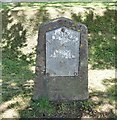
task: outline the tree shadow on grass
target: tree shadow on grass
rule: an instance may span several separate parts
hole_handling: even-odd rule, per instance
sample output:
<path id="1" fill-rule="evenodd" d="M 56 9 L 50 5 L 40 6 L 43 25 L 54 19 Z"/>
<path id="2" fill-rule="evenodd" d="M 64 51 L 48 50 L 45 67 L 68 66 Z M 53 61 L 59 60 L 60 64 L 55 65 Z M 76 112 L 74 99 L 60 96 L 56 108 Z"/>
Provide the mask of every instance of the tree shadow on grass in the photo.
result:
<path id="1" fill-rule="evenodd" d="M 115 108 L 117 100 L 117 91 L 115 90 L 115 86 L 112 86 L 115 84 L 116 80 L 116 79 L 105 79 L 104 78 L 103 83 L 107 88 L 106 91 L 102 92 L 103 91 L 95 91 L 95 90 L 91 92 L 89 96 L 90 96 L 88 100 L 80 101 L 67 101 L 61 102 L 57 101 L 55 102 L 49 101 L 45 99 L 41 99 L 36 101 L 30 101 L 30 105 L 26 107 L 26 108 L 19 112 L 22 118 L 28 118 L 26 117 L 37 118 L 97 118 L 95 119 L 104 118 L 109 118 L 113 119 L 117 117 L 116 113 L 115 112 Z"/>
<path id="2" fill-rule="evenodd" d="M 29 31 L 28 28 L 30 28 L 24 25 L 28 22 L 27 21 L 24 11 L 14 10 L 14 11 L 11 9 L 2 10 L 2 56 L 2 73 L 3 71 L 2 78 L 2 100 L 3 102 L 0 107 L 0 111 L 2 111 L 4 115 L 8 111 L 12 109 L 19 111 L 15 109 L 24 109 L 25 105 L 22 105 L 22 103 L 26 100 L 25 104 L 28 104 L 28 100 L 31 99 L 32 95 L 34 80 L 34 76 L 35 76 L 34 72 L 30 69 L 30 67 L 35 65 L 35 59 L 34 61 L 35 52 L 33 49 L 31 53 L 24 54 L 21 49 L 28 46 L 27 41 L 27 37 L 29 33 L 29 32 L 34 33 L 32 32 L 34 29 L 35 31 L 35 27 L 37 28 L 36 24 L 40 22 L 37 20 L 40 20 L 41 22 L 46 21 L 49 15 L 45 15 L 46 13 L 46 11 L 42 7 L 35 15 L 34 20 L 36 17 L 36 21 L 33 22 L 34 26 L 32 25 L 32 31 Z M 11 113 L 12 115 L 12 110 Z M 6 116 L 9 117 L 11 116 Z M 42 15 L 43 13 L 43 17 Z M 42 16 L 42 20 L 41 18 Z"/>
<path id="3" fill-rule="evenodd" d="M 27 19 L 24 11 L 22 10 L 17 10 L 7 9 L 2 10 L 2 42 L 3 48 L 2 53 L 3 77 L 3 101 L 9 100 L 14 96 L 15 96 L 21 92 L 25 91 L 25 87 L 23 85 L 25 84 L 26 80 L 30 80 L 33 79 L 34 81 L 34 74 L 30 69 L 31 66 L 35 65 L 35 59 L 34 61 L 35 52 L 33 49 L 31 53 L 28 53 L 24 54 L 21 49 L 28 46 L 27 39 L 28 39 L 28 35 L 33 35 L 30 33 L 33 33 L 37 31 L 38 29 L 38 25 L 40 22 L 44 22 L 49 19 L 49 15 L 47 12 L 46 8 L 46 4 L 40 7 L 40 9 L 35 13 L 34 11 L 34 17 L 29 19 L 30 20 Z M 29 25 L 30 23 L 31 25 L 31 26 Z M 27 25 L 28 22 L 28 27 Z"/>
<path id="4" fill-rule="evenodd" d="M 117 87 L 116 85 L 117 79 L 106 79 L 102 81 L 104 82 L 103 83 L 106 87 L 107 85 L 107 94 L 111 97 L 108 98 L 110 102 L 114 102 L 117 103 L 117 91 L 116 87 Z"/>
<path id="5" fill-rule="evenodd" d="M 28 45 L 26 43 L 26 39 L 27 30 L 24 26 L 25 23 L 27 23 L 24 12 L 18 17 L 18 15 L 17 17 L 18 11 L 14 11 L 14 15 L 15 13 L 18 22 L 14 23 L 16 19 L 13 18 L 10 10 L 4 10 L 6 11 L 2 11 L 3 17 L 3 41 L 2 41 L 4 45 L 3 48 L 3 101 L 8 101 L 13 98 L 20 95 L 24 98 L 29 97 L 31 98 L 33 85 L 34 73 L 29 69 L 30 65 L 34 64 L 34 62 L 32 58 L 33 54 L 23 54 L 21 50 L 20 49 Z M 115 54 L 114 53 L 115 48 L 114 44 L 115 38 L 113 37 L 115 33 L 117 26 L 115 26 L 115 17 L 113 12 L 115 12 L 112 10 L 107 10 L 104 14 L 103 16 L 99 16 L 98 14 L 94 20 L 94 15 L 93 11 L 86 13 L 86 17 L 83 21 L 81 14 L 71 13 L 74 20 L 78 22 L 80 21 L 88 26 L 89 32 L 89 36 L 88 40 L 89 44 L 89 62 L 92 66 L 92 68 L 110 68 L 114 66 L 114 58 Z M 84 116 L 99 118 L 115 116 L 115 115 L 111 109 L 107 112 L 99 112 L 95 110 L 95 109 L 103 103 L 103 99 L 98 102 L 94 102 L 91 98 L 96 96 L 100 99 L 105 97 L 102 95 L 108 93 L 98 92 L 100 91 L 95 91 L 89 96 L 92 97 L 87 101 L 83 101 L 85 102 L 80 101 L 69 103 L 71 102 L 61 103 L 49 102 L 45 100 L 37 101 L 36 102 L 30 101 L 26 107 L 18 110 L 20 117 L 24 118 L 29 117 L 76 117 L 80 118 Z M 37 30 L 38 23 L 41 23 L 46 21 L 50 19 L 48 11 L 46 9 L 46 5 L 40 7 L 39 11 L 35 14 L 34 18 L 30 19 L 29 23 L 33 26 L 32 29 L 32 33 Z M 15 106 L 19 107 L 20 102 L 14 104 L 10 104 L 9 107 L 12 108 Z M 110 92 L 114 91 L 109 88 Z M 113 102 L 113 100 L 111 96 L 110 95 L 109 99 L 111 98 Z M 7 24 L 10 23 L 11 27 Z M 28 61 L 27 58 L 31 58 Z M 108 19 L 111 17 L 113 19 Z M 29 26 L 26 28 L 30 28 Z M 108 97 L 104 98 L 108 99 Z"/>
<path id="6" fill-rule="evenodd" d="M 64 102 L 57 103 L 53 102 L 50 102 L 46 100 L 37 100 L 36 102 L 32 101 L 30 102 L 30 106 L 22 111 L 20 111 L 20 115 L 25 118 L 27 116 L 32 115 L 32 117 L 38 117 L 45 118 L 50 117 L 75 118 L 87 117 L 92 118 L 115 118 L 117 117 L 112 106 L 115 105 L 114 101 L 116 101 L 115 94 L 111 93 L 114 92 L 113 86 L 110 86 L 107 90 L 106 92 L 96 91 L 92 91 L 94 92 L 90 93 L 90 97 L 88 101 L 84 101 Z M 88 25 L 89 32 L 89 36 L 88 40 L 89 44 L 89 62 L 92 66 L 93 70 L 95 68 L 102 68 L 100 69 L 108 68 L 112 68 L 114 67 L 115 47 L 115 40 L 114 36 L 116 31 L 115 30 L 117 26 L 115 26 L 115 15 L 114 10 L 109 10 L 107 9 L 104 14 L 103 16 L 98 15 L 97 14 L 95 20 L 93 10 L 88 13 L 86 13 L 86 17 L 83 21 L 81 14 L 77 15 L 76 13 L 72 13 L 72 17 L 75 21 L 79 22 L 86 24 L 87 27 Z M 105 110 L 107 105 L 107 111 Z"/>
<path id="7" fill-rule="evenodd" d="M 116 83 L 117 79 L 104 79 L 102 83 L 105 87 L 106 85 L 106 89 L 105 91 L 101 91 L 93 90 L 90 94 L 90 99 L 93 103 L 95 107 L 94 109 L 98 111 L 97 113 L 100 113 L 99 116 L 101 115 L 100 114 L 107 116 L 105 117 L 108 118 L 117 118 L 117 115 L 115 111 L 116 109 L 117 96 Z"/>
<path id="8" fill-rule="evenodd" d="M 80 22 L 86 25 L 88 29 L 88 44 L 89 48 L 88 51 L 89 55 L 88 60 L 92 67 L 92 69 L 105 69 L 114 68 L 115 64 L 115 41 L 116 37 L 115 35 L 117 30 L 117 26 L 116 21 L 115 14 L 117 11 L 113 10 L 106 9 L 106 10 L 102 16 L 98 15 L 94 15 L 96 14 L 92 11 L 94 10 L 90 10 L 88 14 L 88 12 L 85 13 L 85 18 L 81 15 L 83 14 L 71 13 L 72 17 L 75 21 Z M 82 19 L 83 18 L 85 19 Z"/>
<path id="9" fill-rule="evenodd" d="M 14 23 L 14 20 L 10 14 L 10 10 L 5 10 L 3 11 L 2 12 L 2 18 L 3 20 L 2 25 L 3 29 L 2 42 L 3 46 L 2 55 L 3 76 L 2 74 L 3 81 L 2 88 L 3 95 L 2 97 L 3 101 L 5 101 L 9 100 L 14 96 L 16 96 L 22 92 L 24 88 L 22 88 L 24 83 L 27 81 L 25 80 L 31 79 L 34 77 L 34 73 L 29 69 L 29 65 L 33 63 L 31 62 L 34 62 L 32 58 L 31 59 L 32 54 L 28 54 L 26 55 L 22 53 L 21 48 L 27 46 L 26 41 L 26 32 L 28 32 L 24 28 L 21 23 L 17 22 L 18 23 Z M 28 60 L 26 59 L 29 58 Z"/>

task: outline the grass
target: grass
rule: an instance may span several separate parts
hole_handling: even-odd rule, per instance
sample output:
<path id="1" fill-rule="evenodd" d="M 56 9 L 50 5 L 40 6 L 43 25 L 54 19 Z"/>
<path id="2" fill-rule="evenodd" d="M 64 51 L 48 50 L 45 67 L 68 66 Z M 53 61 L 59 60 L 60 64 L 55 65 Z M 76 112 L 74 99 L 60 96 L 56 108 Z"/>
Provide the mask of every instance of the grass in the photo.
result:
<path id="1" fill-rule="evenodd" d="M 59 103 L 55 102 L 51 102 L 45 99 L 42 99 L 35 101 L 32 100 L 34 81 L 35 76 L 34 71 L 30 69 L 33 66 L 35 66 L 35 55 L 36 51 L 34 49 L 29 53 L 24 54 L 22 49 L 28 46 L 27 42 L 30 38 L 30 44 L 32 45 L 34 40 L 30 37 L 37 34 L 38 24 L 47 21 L 51 19 L 51 15 L 50 8 L 53 8 L 54 10 L 58 9 L 58 14 L 63 17 L 66 10 L 70 13 L 71 17 L 74 21 L 84 23 L 88 28 L 88 33 L 89 57 L 88 61 L 91 66 L 91 69 L 113 69 L 115 65 L 115 44 L 117 27 L 116 23 L 115 14 L 116 11 L 112 9 L 115 3 L 109 3 L 108 5 L 103 3 L 70 3 L 21 3 L 20 7 L 18 7 L 13 4 L 2 4 L 3 10 L 2 9 L 3 24 L 2 22 L 3 28 L 3 33 L 2 42 L 3 46 L 2 59 L 2 68 L 3 72 L 2 79 L 3 83 L 2 88 L 2 94 L 3 92 L 2 100 L 3 102 L 0 107 L 0 111 L 4 114 L 11 110 L 9 114 L 13 114 L 17 113 L 15 117 L 27 118 L 33 117 L 31 118 L 46 117 L 80 117 L 84 116 L 95 117 L 99 118 L 104 116 L 109 117 L 116 116 L 115 113 L 108 108 L 111 111 L 106 112 L 98 111 L 97 108 L 104 105 L 106 101 L 110 102 L 113 106 L 115 101 L 117 100 L 116 95 L 117 91 L 115 90 L 113 85 L 108 85 L 112 83 L 114 84 L 116 80 L 115 79 L 111 79 L 104 80 L 104 84 L 107 88 L 106 92 L 94 91 L 95 94 L 91 93 L 88 101 L 84 101 L 62 102 Z M 33 16 L 28 18 L 29 13 L 26 13 L 26 10 L 14 10 L 14 8 L 18 8 L 27 7 L 28 6 L 32 10 L 33 6 L 37 12 Z M 83 15 L 80 11 L 75 12 L 71 10 L 73 6 L 78 8 L 81 7 L 87 10 Z M 104 15 L 97 14 L 95 13 L 96 9 L 93 8 L 105 9 Z M 99 101 L 93 101 L 92 98 L 97 96 L 98 94 Z M 107 97 L 102 96 L 107 94 Z M 12 113 L 12 110 L 16 112 Z"/>
<path id="2" fill-rule="evenodd" d="M 85 24 L 88 28 L 88 32 L 89 34 L 88 38 L 89 52 L 89 64 L 93 65 L 92 66 L 92 69 L 98 69 L 96 68 L 102 69 L 106 68 L 108 69 L 115 66 L 115 48 L 116 38 L 115 36 L 117 27 L 115 23 L 115 11 L 107 9 L 107 10 L 104 14 L 104 16 L 95 15 L 93 11 L 89 11 L 89 13 L 86 13 L 86 16 L 84 20 L 81 18 L 83 18 L 81 14 L 76 14 L 76 13 L 72 15 L 72 18 L 77 21 L 81 21 L 80 22 Z"/>
<path id="3" fill-rule="evenodd" d="M 117 5 L 117 3 L 115 2 L 103 2 L 105 3 L 101 2 L 91 2 L 93 3 L 89 2 L 85 3 L 86 2 L 82 3 L 84 2 L 52 2 L 48 3 L 42 2 L 38 3 L 34 2 L 32 3 L 14 3 L 16 4 L 12 3 L 4 3 L 0 4 L 3 6 L 0 6 L 4 9 L 12 8 L 17 7 L 38 7 L 46 5 L 49 7 L 58 7 L 56 6 L 61 7 L 61 6 L 66 7 L 71 7 L 76 6 L 91 7 L 104 7 L 102 8 L 107 7 L 113 7 Z"/>

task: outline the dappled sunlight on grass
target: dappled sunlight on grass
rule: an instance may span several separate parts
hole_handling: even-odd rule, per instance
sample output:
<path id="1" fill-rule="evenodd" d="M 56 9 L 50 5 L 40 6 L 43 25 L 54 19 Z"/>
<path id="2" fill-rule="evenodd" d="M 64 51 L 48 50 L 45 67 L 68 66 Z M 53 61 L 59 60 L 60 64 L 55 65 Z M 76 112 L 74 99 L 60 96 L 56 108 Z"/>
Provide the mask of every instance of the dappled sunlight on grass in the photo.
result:
<path id="1" fill-rule="evenodd" d="M 12 9 L 5 9 L 10 7 L 7 5 L 3 5 L 4 10 L 2 10 L 3 18 L 3 72 L 3 79 L 0 83 L 3 83 L 2 91 L 3 97 L 3 101 L 0 106 L 0 110 L 4 118 L 13 117 L 19 118 L 20 117 L 46 117 L 44 116 L 53 117 L 84 117 L 82 118 L 93 117 L 99 118 L 108 117 L 112 117 L 116 115 L 114 109 L 115 105 L 115 101 L 117 101 L 115 87 L 114 85 L 116 80 L 114 79 L 115 77 L 114 63 L 115 57 L 115 41 L 116 37 L 115 35 L 117 27 L 115 23 L 115 12 L 113 9 L 113 4 L 110 4 L 110 8 L 108 5 L 106 7 L 103 3 L 93 4 L 89 4 L 81 3 L 83 4 L 75 3 L 61 4 L 59 3 L 55 4 L 25 3 L 21 3 L 21 7 L 16 7 L 14 4 L 10 6 Z M 33 101 L 31 100 L 33 92 L 34 81 L 35 75 L 35 68 L 36 48 L 38 33 L 38 28 L 40 24 L 49 20 L 58 17 L 65 17 L 70 18 L 77 22 L 80 22 L 84 24 L 88 27 L 88 43 L 89 47 L 88 52 L 89 58 L 88 63 L 89 89 L 89 95 L 90 97 L 88 101 L 78 102 L 55 103 L 44 100 Z"/>
<path id="2" fill-rule="evenodd" d="M 111 105 L 107 103 L 104 104 L 100 106 L 99 105 L 99 109 L 98 107 L 99 111 L 108 112 L 113 109 L 114 110 L 115 106 L 116 105 Z M 114 111 L 112 112 L 116 113 Z"/>
<path id="3" fill-rule="evenodd" d="M 7 109 L 1 116 L 1 118 L 19 118 L 19 113 L 16 111 L 18 110 L 16 110 L 12 108 L 13 109 Z"/>
<path id="4" fill-rule="evenodd" d="M 58 7 L 70 7 L 74 6 L 87 7 L 93 7 L 91 8 L 95 7 L 93 8 L 98 7 L 104 7 L 102 8 L 110 6 L 114 7 L 116 4 L 117 3 L 105 2 L 106 3 L 96 2 L 97 3 L 94 2 L 90 3 L 92 2 L 87 3 L 83 2 L 85 3 L 80 2 L 79 4 L 79 2 L 75 2 L 74 4 L 74 2 L 70 2 L 69 4 L 69 2 L 67 3 L 63 2 L 65 3 L 55 2 L 51 3 L 51 2 L 47 4 L 48 3 L 38 3 L 35 2 L 31 3 L 22 3 L 18 6 L 20 7 L 17 6 L 19 5 L 16 6 L 12 3 L 11 2 L 8 6 L 7 3 L 5 3 L 3 4 L 3 8 L 11 8 L 16 7 L 19 8 L 22 6 L 24 6 L 24 8 L 29 8 L 27 7 L 35 8 L 39 8 L 40 6 L 47 5 L 47 7 L 55 7 L 53 8 Z"/>
<path id="5" fill-rule="evenodd" d="M 30 69 L 34 74 L 35 72 L 35 66 L 30 66 L 29 70 Z"/>
<path id="6" fill-rule="evenodd" d="M 34 84 L 34 80 L 27 80 L 23 85 L 23 86 L 25 90 L 29 90 L 30 92 L 29 93 L 29 94 L 33 95 L 30 93 L 31 91 L 32 93 L 31 89 L 32 91 Z"/>
<path id="7" fill-rule="evenodd" d="M 97 7 L 88 7 L 89 4 L 84 4 L 85 7 L 75 4 L 66 7 L 64 4 L 39 4 L 35 3 L 36 4 L 30 4 L 28 5 L 35 5 L 39 7 L 37 8 L 32 8 L 24 10 L 23 6 L 17 7 L 15 7 L 11 10 L 3 14 L 6 14 L 6 18 L 12 18 L 12 19 L 5 22 L 11 23 L 9 22 L 13 23 L 13 21 L 17 21 L 19 25 L 15 25 L 20 31 L 20 27 L 24 27 L 22 35 L 22 38 L 24 34 L 25 36 L 25 44 L 20 44 L 23 46 L 18 49 L 21 50 L 24 55 L 33 51 L 35 55 L 34 49 L 37 43 L 37 35 L 38 25 L 42 23 L 58 17 L 64 17 L 71 18 L 77 22 L 80 22 L 85 24 L 88 28 L 88 34 L 89 54 L 89 64 L 91 64 L 93 69 L 98 68 L 100 69 L 105 68 L 109 69 L 113 67 L 114 67 L 114 60 L 115 52 L 114 54 L 115 48 L 115 40 L 116 38 L 114 34 L 115 34 L 116 30 L 115 17 L 115 13 L 114 9 L 111 9 L 111 6 L 107 8 L 99 6 Z M 61 5 L 61 7 L 56 7 L 57 5 L 59 6 Z M 24 7 L 26 7 L 25 5 L 24 3 Z M 95 6 L 94 4 L 91 5 Z M 8 38 L 4 38 L 7 39 L 9 39 Z M 17 38 L 13 39 L 16 40 L 16 39 Z"/>
<path id="8" fill-rule="evenodd" d="M 0 79 L 0 85 L 2 85 L 2 79 Z"/>
<path id="9" fill-rule="evenodd" d="M 88 74 L 89 88 L 89 92 L 98 91 L 96 90 L 104 92 L 105 91 L 107 86 L 106 87 L 103 83 L 103 79 L 104 81 L 106 78 L 107 81 L 115 78 L 115 70 L 114 69 L 112 70 L 104 69 L 106 70 L 88 70 Z"/>
<path id="10" fill-rule="evenodd" d="M 0 112 L 2 112 L 2 118 L 19 118 L 20 116 L 18 111 L 21 110 L 25 109 L 28 105 L 30 100 L 30 98 L 25 98 L 19 95 L 20 96 L 16 96 L 14 97 L 10 100 L 5 102 L 0 105 Z"/>
<path id="11" fill-rule="evenodd" d="M 88 100 L 92 101 L 93 105 L 93 111 L 95 111 L 97 115 L 99 114 L 98 118 L 106 118 L 106 116 L 109 116 L 107 118 L 114 118 L 115 115 L 117 115 L 115 111 L 115 105 L 116 105 L 115 101 L 111 102 L 110 101 L 109 96 L 102 92 L 103 93 L 101 93 L 97 91 L 98 92 L 95 92 L 95 95 L 91 95 L 93 94 L 94 94 L 94 93 L 90 94 L 90 99 Z M 102 115 L 101 117 L 99 116 Z"/>
<path id="12" fill-rule="evenodd" d="M 117 79 L 114 79 L 116 78 L 112 75 L 111 77 L 111 71 L 109 76 L 109 74 L 106 70 L 105 74 L 106 73 L 108 73 L 105 78 L 104 76 L 102 80 L 102 76 L 101 78 L 100 76 L 101 82 L 101 84 L 99 84 L 104 86 L 102 87 L 103 86 L 98 86 L 101 89 L 96 88 L 97 89 L 93 88 L 92 87 L 92 91 L 90 91 L 90 98 L 93 102 L 95 104 L 95 108 L 94 109 L 99 112 L 103 113 L 104 111 L 107 115 L 109 112 L 110 116 L 111 117 L 113 118 L 114 113 L 117 116 L 115 109 L 117 100 L 117 91 L 115 87 L 115 84 Z M 95 83 L 95 87 L 97 86 L 97 81 Z M 90 87 L 92 86 L 91 84 Z M 99 82 L 99 79 L 98 80 Z"/>
<path id="13" fill-rule="evenodd" d="M 100 113 L 104 113 L 106 115 L 110 114 L 110 118 L 111 117 L 113 118 L 114 115 L 117 115 L 115 111 L 115 107 L 117 99 L 117 91 L 115 89 L 115 80 L 116 82 L 115 75 L 115 70 L 109 70 L 105 69 L 107 70 L 89 70 L 89 91 L 90 99 L 94 104 L 94 110 L 95 110 Z M 102 116 L 103 118 L 103 115 Z"/>

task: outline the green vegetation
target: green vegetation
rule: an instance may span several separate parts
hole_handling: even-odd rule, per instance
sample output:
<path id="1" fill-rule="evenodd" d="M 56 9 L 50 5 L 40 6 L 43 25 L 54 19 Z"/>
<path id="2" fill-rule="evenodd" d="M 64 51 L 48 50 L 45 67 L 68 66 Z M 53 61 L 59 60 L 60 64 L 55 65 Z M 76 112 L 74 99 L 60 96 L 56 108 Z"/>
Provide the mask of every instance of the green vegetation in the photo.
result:
<path id="1" fill-rule="evenodd" d="M 48 7 L 58 7 L 56 6 L 61 7 L 61 6 L 66 7 L 78 6 L 89 7 L 93 7 L 91 8 L 96 7 L 100 6 L 98 7 L 104 7 L 102 8 L 107 7 L 112 7 L 113 5 L 113 7 L 117 5 L 117 3 L 115 2 L 96 2 L 92 3 L 94 2 L 90 2 L 84 3 L 86 2 L 82 3 L 84 2 L 79 3 L 81 2 L 51 2 L 47 3 L 43 2 L 39 3 L 34 2 L 30 3 L 32 2 L 27 3 L 29 2 L 25 3 L 17 3 L 19 4 L 15 3 L 16 4 L 12 3 L 3 3 L 2 6 L 3 9 L 9 9 L 10 8 L 11 9 L 15 7 L 38 7 L 46 5 Z"/>
<path id="2" fill-rule="evenodd" d="M 89 60 L 89 64 L 91 65 L 91 69 L 113 69 L 115 65 L 115 43 L 117 31 L 117 27 L 115 13 L 117 12 L 113 8 L 115 4 L 113 3 L 53 3 L 21 3 L 20 5 L 11 3 L 7 4 L 3 3 L 2 6 L 2 25 L 3 29 L 2 42 L 3 47 L 2 56 L 2 63 L 3 75 L 2 79 L 3 85 L 2 84 L 3 100 L 3 104 L 8 102 L 9 104 L 1 111 L 4 113 L 9 109 L 13 109 L 17 111 L 20 115 L 15 117 L 25 118 L 29 117 L 80 117 L 84 116 L 97 117 L 101 118 L 102 117 L 113 117 L 117 116 L 112 112 L 108 111 L 110 112 L 105 113 L 96 111 L 96 109 L 99 105 L 103 105 L 105 101 L 109 101 L 113 106 L 115 101 L 117 101 L 116 97 L 117 93 L 114 86 L 116 79 L 110 79 L 103 83 L 107 87 L 107 91 L 100 93 L 100 91 L 96 91 L 90 94 L 90 100 L 86 101 L 62 102 L 58 103 L 48 101 L 44 99 L 33 101 L 31 100 L 33 92 L 34 80 L 35 76 L 34 71 L 30 69 L 33 66 L 35 66 L 35 57 L 36 51 L 35 53 L 36 46 L 34 45 L 32 50 L 30 53 L 24 53 L 23 48 L 28 47 L 28 44 L 32 44 L 36 39 L 30 38 L 34 35 L 37 35 L 38 25 L 39 24 L 50 20 L 52 15 L 49 10 L 53 9 L 58 12 L 59 16 L 64 16 L 66 10 L 71 16 L 71 18 L 77 22 L 85 23 L 88 28 Z M 102 15 L 96 13 L 95 14 L 96 8 L 103 9 L 105 10 Z M 85 8 L 85 13 L 73 11 L 80 7 Z M 98 95 L 99 101 L 95 103 L 91 98 Z M 31 9 L 34 17 L 30 17 L 30 11 L 26 12 L 28 7 Z M 71 10 L 72 7 L 76 7 L 75 9 Z M 103 98 L 106 93 L 107 97 Z M 114 83 L 113 84 L 109 86 L 110 83 Z M 27 40 L 31 41 L 27 43 Z M 34 12 L 32 9 L 35 9 Z"/>
<path id="3" fill-rule="evenodd" d="M 116 85 L 117 79 L 111 79 L 109 80 L 105 79 L 104 81 L 103 79 L 103 84 L 107 86 L 108 86 L 107 89 L 107 93 L 110 95 L 108 100 L 110 101 L 108 102 L 114 103 L 112 102 L 117 102 L 117 92 Z"/>
<path id="4" fill-rule="evenodd" d="M 81 21 L 80 22 L 85 24 L 88 28 L 88 32 L 89 34 L 88 38 L 89 52 L 89 64 L 91 64 L 93 69 L 97 69 L 97 68 L 101 69 L 114 67 L 115 63 L 115 36 L 117 27 L 115 17 L 115 12 L 116 11 L 107 9 L 107 10 L 104 14 L 104 16 L 95 15 L 91 9 L 88 14 L 87 12 L 84 20 L 82 20 L 83 16 L 82 18 L 81 14 L 76 14 L 76 13 L 72 15 L 72 18 L 77 21 Z"/>

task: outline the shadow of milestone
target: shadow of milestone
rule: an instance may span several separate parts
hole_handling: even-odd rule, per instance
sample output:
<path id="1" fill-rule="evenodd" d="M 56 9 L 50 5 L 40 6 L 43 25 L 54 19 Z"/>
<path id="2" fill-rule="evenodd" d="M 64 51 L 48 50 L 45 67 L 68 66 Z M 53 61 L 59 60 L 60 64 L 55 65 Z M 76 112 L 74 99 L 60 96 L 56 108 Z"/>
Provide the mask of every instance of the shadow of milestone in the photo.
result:
<path id="1" fill-rule="evenodd" d="M 33 16 L 27 20 L 25 10 L 16 10 L 12 11 L 12 9 L 7 9 L 2 10 L 2 17 L 3 21 L 2 22 L 3 34 L 2 39 L 3 49 L 2 53 L 3 53 L 3 82 L 3 101 L 8 102 L 18 96 L 20 96 L 24 99 L 29 99 L 24 108 L 21 105 L 22 102 L 11 103 L 5 110 L 1 110 L 4 112 L 8 109 L 15 109 L 19 112 L 19 117 L 24 118 L 36 118 L 40 117 L 44 118 L 51 117 L 77 118 L 85 117 L 88 118 L 112 118 L 117 117 L 113 110 L 113 106 L 115 105 L 114 101 L 116 101 L 116 97 L 117 92 L 116 92 L 112 83 L 116 83 L 114 79 L 110 80 L 104 80 L 104 84 L 108 87 L 106 92 L 94 91 L 90 94 L 89 100 L 84 101 L 62 102 L 54 102 L 43 99 L 35 101 L 31 101 L 33 87 L 34 73 L 30 70 L 30 66 L 36 65 L 33 58 L 35 54 L 35 50 L 31 53 L 25 54 L 20 50 L 27 46 L 27 36 L 36 33 L 38 29 L 38 25 L 51 19 L 49 12 L 46 8 L 49 4 L 41 4 L 37 10 L 32 12 L 34 12 Z M 88 27 L 88 37 L 89 51 L 88 49 L 89 57 L 89 63 L 92 69 L 106 69 L 114 67 L 115 51 L 115 36 L 117 28 L 117 24 L 115 24 L 115 10 L 111 10 L 107 9 L 102 16 L 94 14 L 93 10 L 89 7 L 84 16 L 86 17 L 82 17 L 82 14 L 78 13 L 71 12 L 72 19 L 76 21 L 76 22 L 80 22 L 84 24 Z M 64 13 L 60 10 L 61 18 Z M 106 108 L 105 108 L 107 105 L 111 106 Z M 106 109 L 102 110 L 102 108 Z"/>

